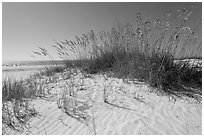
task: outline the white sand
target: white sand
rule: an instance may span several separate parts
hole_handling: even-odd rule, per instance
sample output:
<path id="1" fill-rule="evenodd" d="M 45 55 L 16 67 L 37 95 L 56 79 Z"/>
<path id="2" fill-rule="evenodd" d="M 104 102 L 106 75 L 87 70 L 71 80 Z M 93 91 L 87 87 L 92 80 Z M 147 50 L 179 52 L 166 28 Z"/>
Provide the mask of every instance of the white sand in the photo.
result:
<path id="1" fill-rule="evenodd" d="M 137 85 L 124 83 L 122 80 L 118 79 L 110 78 L 106 81 L 103 75 L 92 75 L 84 79 L 84 86 L 78 86 L 81 84 L 80 73 L 73 78 L 76 85 L 77 86 L 73 89 L 77 91 L 77 96 L 78 100 L 85 101 L 90 108 L 86 110 L 88 117 L 87 122 L 81 122 L 69 116 L 57 107 L 57 99 L 62 96 L 62 91 L 69 89 L 66 82 L 70 82 L 71 81 L 63 78 L 67 76 L 66 72 L 58 76 L 57 83 L 51 84 L 50 83 L 49 88 L 51 87 L 51 96 L 49 100 L 41 99 L 36 99 L 32 102 L 39 113 L 40 114 L 29 121 L 30 127 L 30 132 L 18 133 L 13 132 L 10 134 L 14 134 L 55 135 L 66 135 L 64 134 L 75 135 L 102 134 L 106 135 L 113 134 L 120 134 L 125 135 L 138 134 L 153 135 L 157 134 L 174 135 L 185 135 L 189 134 L 202 135 L 202 104 L 195 103 L 182 100 L 172 101 L 171 102 L 167 96 L 159 96 L 154 93 L 149 93 L 154 90 L 142 83 Z M 110 102 L 121 107 L 118 107 L 105 103 L 103 98 L 104 90 L 104 85 L 107 92 L 109 102 Z M 81 90 L 78 88 L 84 88 Z"/>

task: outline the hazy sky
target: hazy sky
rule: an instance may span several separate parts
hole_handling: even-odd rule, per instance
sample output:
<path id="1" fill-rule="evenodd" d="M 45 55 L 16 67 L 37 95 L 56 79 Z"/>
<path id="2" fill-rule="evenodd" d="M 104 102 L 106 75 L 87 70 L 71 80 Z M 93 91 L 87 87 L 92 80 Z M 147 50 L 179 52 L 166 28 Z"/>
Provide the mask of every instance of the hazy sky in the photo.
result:
<path id="1" fill-rule="evenodd" d="M 53 39 L 58 41 L 66 39 L 71 40 L 75 40 L 75 35 L 79 35 L 89 32 L 92 28 L 96 32 L 103 30 L 109 30 L 117 21 L 128 21 L 134 23 L 137 11 L 142 13 L 153 18 L 160 17 L 164 11 L 169 10 L 176 10 L 182 7 L 188 8 L 194 4 L 194 7 L 192 15 L 190 19 L 190 24 L 197 23 L 200 18 L 201 20 L 202 8 L 202 3 L 166 3 L 168 2 L 160 3 L 148 3 L 150 2 L 140 3 L 137 2 L 131 3 L 71 3 L 68 2 L 62 3 L 5 3 L 5 1 L 2 5 L 3 10 L 2 11 L 2 46 L 2 57 L 3 61 L 14 60 L 33 60 L 35 59 L 30 57 L 33 51 L 37 51 L 39 46 L 47 48 L 52 54 L 53 50 L 52 45 L 54 44 Z"/>

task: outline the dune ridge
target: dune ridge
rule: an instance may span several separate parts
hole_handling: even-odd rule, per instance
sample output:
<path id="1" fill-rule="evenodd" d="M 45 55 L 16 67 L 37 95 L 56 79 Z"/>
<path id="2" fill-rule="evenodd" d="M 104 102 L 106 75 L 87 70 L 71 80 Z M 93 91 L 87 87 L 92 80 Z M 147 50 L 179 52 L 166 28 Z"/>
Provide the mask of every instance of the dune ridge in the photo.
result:
<path id="1" fill-rule="evenodd" d="M 10 134 L 49 135 L 86 135 L 90 134 L 105 135 L 116 134 L 125 135 L 138 134 L 149 135 L 162 134 L 185 135 L 191 134 L 192 135 L 202 135 L 202 104 L 197 103 L 190 99 L 180 99 L 176 101 L 171 100 L 169 96 L 159 96 L 154 89 L 142 83 L 139 84 L 127 83 L 120 79 L 114 78 L 107 78 L 103 75 L 92 75 L 85 77 L 83 85 L 81 85 L 82 75 L 79 71 L 71 77 L 75 85 L 73 89 L 77 92 L 77 99 L 85 102 L 89 108 L 83 111 L 86 111 L 88 116 L 86 121 L 80 121 L 66 114 L 63 110 L 58 108 L 57 101 L 62 94 L 63 90 L 67 90 L 66 82 L 70 82 L 70 79 L 63 79 L 67 75 L 67 71 L 60 74 L 56 74 L 59 79 L 61 80 L 56 83 L 49 84 L 47 88 L 51 89 L 50 91 L 50 95 L 47 99 L 40 98 L 33 100 L 32 103 L 39 114 L 38 116 L 31 119 L 28 123 L 30 127 L 29 130 L 22 133 L 16 132 L 10 132 Z M 104 102 L 104 87 L 108 95 L 107 99 L 109 102 Z"/>

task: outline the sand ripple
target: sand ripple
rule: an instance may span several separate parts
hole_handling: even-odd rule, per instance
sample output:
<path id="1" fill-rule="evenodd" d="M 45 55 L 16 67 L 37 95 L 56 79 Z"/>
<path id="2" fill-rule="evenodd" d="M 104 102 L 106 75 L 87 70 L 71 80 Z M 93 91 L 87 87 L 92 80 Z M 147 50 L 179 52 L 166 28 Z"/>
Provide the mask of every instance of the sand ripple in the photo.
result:
<path id="1" fill-rule="evenodd" d="M 81 134 L 79 135 L 88 134 L 117 134 L 124 135 L 139 134 L 154 135 L 161 134 L 176 135 L 193 134 L 202 135 L 202 104 L 190 103 L 180 100 L 174 102 L 169 100 L 169 98 L 165 96 L 159 96 L 154 93 L 150 93 L 150 88 L 144 85 L 125 84 L 122 80 L 110 78 L 106 81 L 102 75 L 94 75 L 91 77 L 84 78 L 83 90 L 78 90 L 79 88 L 75 88 L 77 92 L 79 100 L 86 101 L 90 108 L 89 112 L 91 112 L 89 120 L 83 123 L 69 116 L 58 108 L 56 101 L 57 97 L 52 101 L 41 99 L 36 99 L 32 102 L 40 115 L 32 119 L 29 122 L 31 128 L 29 134 L 39 134 L 60 135 L 67 134 L 72 135 Z M 59 94 L 61 90 L 65 90 L 66 86 L 61 86 L 66 84 L 66 81 L 61 80 L 61 84 L 56 84 L 52 89 L 51 93 Z M 107 99 L 110 103 L 105 103 L 103 94 L 104 92 L 104 85 L 108 95 Z M 79 85 L 79 80 L 76 80 L 77 84 Z M 76 75 L 74 79 L 78 79 Z M 61 85 L 60 87 L 56 85 Z"/>

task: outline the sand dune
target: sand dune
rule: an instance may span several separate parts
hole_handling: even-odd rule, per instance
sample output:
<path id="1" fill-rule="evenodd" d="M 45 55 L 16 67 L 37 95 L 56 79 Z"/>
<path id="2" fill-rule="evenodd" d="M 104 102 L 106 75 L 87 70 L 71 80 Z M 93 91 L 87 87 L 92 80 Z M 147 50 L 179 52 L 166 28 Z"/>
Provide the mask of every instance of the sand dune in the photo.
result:
<path id="1" fill-rule="evenodd" d="M 73 76 L 73 81 L 76 87 L 72 89 L 77 91 L 77 99 L 83 101 L 90 107 L 86 111 L 88 116 L 87 120 L 82 122 L 69 116 L 62 110 L 57 107 L 57 99 L 62 95 L 62 91 L 68 89 L 67 82 L 69 83 L 71 79 L 63 80 L 63 79 L 52 85 L 51 92 L 51 96 L 48 100 L 42 99 L 35 99 L 32 103 L 39 114 L 37 117 L 33 118 L 29 121 L 30 131 L 22 133 L 10 133 L 13 134 L 54 135 L 66 135 L 64 134 L 75 135 L 79 134 L 82 135 L 94 134 L 105 135 L 114 134 L 125 135 L 138 134 L 153 135 L 157 134 L 174 135 L 185 135 L 189 134 L 194 135 L 202 135 L 202 104 L 194 103 L 192 100 L 190 103 L 186 100 L 171 101 L 168 96 L 158 96 L 156 93 L 152 92 L 153 89 L 142 83 L 137 85 L 133 84 L 128 84 L 119 79 L 109 78 L 106 81 L 104 75 L 92 75 L 84 79 L 83 85 L 80 85 L 82 81 L 80 72 L 75 76 Z M 109 103 L 105 103 L 103 95 L 104 93 L 104 87 L 107 93 L 107 99 Z M 58 77 L 66 76 L 66 71 L 62 74 L 58 74 Z"/>

